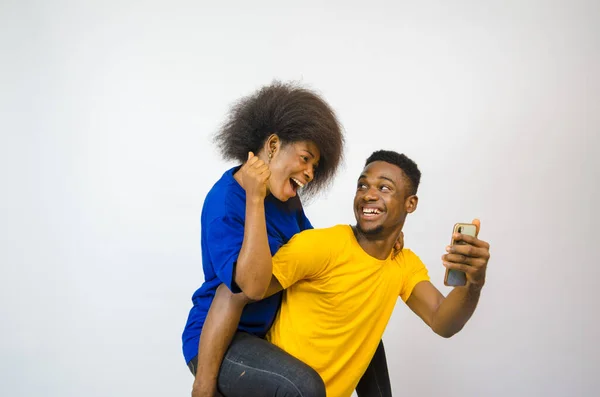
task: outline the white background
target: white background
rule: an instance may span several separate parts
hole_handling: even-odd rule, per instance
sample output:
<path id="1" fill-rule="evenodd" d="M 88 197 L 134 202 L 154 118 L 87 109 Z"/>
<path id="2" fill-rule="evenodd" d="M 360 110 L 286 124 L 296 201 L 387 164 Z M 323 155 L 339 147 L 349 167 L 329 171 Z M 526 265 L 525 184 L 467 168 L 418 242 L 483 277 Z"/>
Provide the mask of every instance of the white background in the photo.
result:
<path id="1" fill-rule="evenodd" d="M 331 189 L 306 207 L 315 227 L 354 222 L 351 205 L 356 179 L 366 157 L 380 147 L 407 153 L 423 171 L 419 208 L 406 222 L 406 242 L 428 265 L 433 282 L 445 293 L 441 257 L 454 223 L 481 217 L 481 237 L 492 244 L 488 278 L 477 312 L 463 332 L 448 340 L 437 337 L 400 302 L 384 336 L 394 391 L 396 396 L 592 396 L 600 388 L 598 335 L 599 237 L 598 229 L 600 121 L 600 3 L 596 1 L 490 1 L 301 2 L 101 1 L 2 1 L 0 5 L 0 157 L 1 161 L 0 396 L 189 396 L 192 380 L 182 357 L 180 337 L 195 290 L 202 282 L 199 242 L 199 214 L 206 193 L 227 167 L 210 141 L 233 101 L 276 79 L 299 81 L 321 93 L 333 105 L 347 133 L 346 161 Z"/>

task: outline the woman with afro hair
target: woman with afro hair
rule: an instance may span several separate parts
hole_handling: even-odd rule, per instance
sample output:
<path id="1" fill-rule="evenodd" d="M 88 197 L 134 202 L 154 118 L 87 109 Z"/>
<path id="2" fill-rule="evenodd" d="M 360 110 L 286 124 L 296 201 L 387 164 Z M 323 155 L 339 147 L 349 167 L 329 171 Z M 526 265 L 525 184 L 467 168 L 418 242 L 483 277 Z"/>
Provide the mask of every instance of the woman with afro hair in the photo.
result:
<path id="1" fill-rule="evenodd" d="M 342 159 L 344 139 L 340 124 L 330 106 L 314 92 L 296 85 L 275 82 L 236 102 L 228 118 L 216 136 L 216 142 L 224 158 L 241 164 L 226 171 L 207 194 L 201 214 L 201 248 L 205 281 L 192 296 L 193 304 L 182 336 L 184 358 L 196 378 L 192 395 L 196 397 L 222 394 L 227 397 L 248 396 L 326 396 L 323 381 L 312 368 L 263 339 L 276 316 L 281 300 L 281 292 L 263 299 L 272 275 L 272 255 L 295 234 L 313 227 L 304 212 L 298 193 L 305 197 L 315 195 L 330 183 Z M 384 354 L 382 367 L 375 370 L 389 384 Z"/>

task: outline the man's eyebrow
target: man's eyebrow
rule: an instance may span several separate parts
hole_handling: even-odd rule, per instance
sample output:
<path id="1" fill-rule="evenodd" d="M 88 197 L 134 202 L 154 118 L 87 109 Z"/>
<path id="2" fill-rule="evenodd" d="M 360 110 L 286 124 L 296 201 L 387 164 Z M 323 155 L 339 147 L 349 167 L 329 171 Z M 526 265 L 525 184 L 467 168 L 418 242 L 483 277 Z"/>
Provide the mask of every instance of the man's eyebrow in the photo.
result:
<path id="1" fill-rule="evenodd" d="M 378 179 L 382 179 L 386 180 L 390 182 L 394 185 L 396 185 L 395 181 L 392 179 L 384 175 L 380 175 L 378 178 Z M 363 174 L 362 173 L 358 179 L 359 181 L 362 179 L 366 179 L 367 177 L 367 175 Z"/>
<path id="2" fill-rule="evenodd" d="M 391 178 L 390 178 L 382 175 L 378 178 L 386 180 L 390 182 L 395 185 L 394 179 L 393 181 Z"/>

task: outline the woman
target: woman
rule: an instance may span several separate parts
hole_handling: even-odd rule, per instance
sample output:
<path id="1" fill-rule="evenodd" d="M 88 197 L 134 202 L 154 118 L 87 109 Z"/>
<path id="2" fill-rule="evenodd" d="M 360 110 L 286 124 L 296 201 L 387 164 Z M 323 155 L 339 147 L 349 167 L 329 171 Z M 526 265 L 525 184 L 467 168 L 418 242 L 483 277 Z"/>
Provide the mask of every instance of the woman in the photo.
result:
<path id="1" fill-rule="evenodd" d="M 325 396 L 323 382 L 315 371 L 300 361 L 262 339 L 274 319 L 280 303 L 281 293 L 247 305 L 240 317 L 218 318 L 234 300 L 259 299 L 264 295 L 272 274 L 271 256 L 296 233 L 313 227 L 305 215 L 298 194 L 300 188 L 305 196 L 314 194 L 328 184 L 335 173 L 342 157 L 343 136 L 334 112 L 322 99 L 312 92 L 289 84 L 274 83 L 243 99 L 234 106 L 229 119 L 217 136 L 217 142 L 225 158 L 246 163 L 226 171 L 205 198 L 201 218 L 201 245 L 205 281 L 192 297 L 193 303 L 183 335 L 184 356 L 192 372 L 198 374 L 194 387 L 194 396 L 213 393 L 216 379 L 202 379 L 202 372 L 218 374 L 218 388 L 226 397 L 245 396 Z M 204 346 L 211 345 L 219 339 L 227 343 L 236 331 L 228 351 L 211 351 L 216 357 L 202 357 L 203 349 L 198 349 L 201 334 Z M 389 382 L 384 354 L 382 364 L 375 371 Z M 209 315 L 210 304 L 221 305 L 221 309 L 212 308 Z M 202 367 L 207 361 L 213 368 Z M 224 353 L 225 357 L 219 368 L 220 358 Z"/>

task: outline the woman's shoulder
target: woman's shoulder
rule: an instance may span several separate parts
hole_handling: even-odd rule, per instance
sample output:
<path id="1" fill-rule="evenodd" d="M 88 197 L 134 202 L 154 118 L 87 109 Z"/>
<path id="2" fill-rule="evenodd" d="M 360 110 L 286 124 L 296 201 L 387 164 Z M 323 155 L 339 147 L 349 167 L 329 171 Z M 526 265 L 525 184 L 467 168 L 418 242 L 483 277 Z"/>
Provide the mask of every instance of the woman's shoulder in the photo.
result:
<path id="1" fill-rule="evenodd" d="M 211 218 L 231 216 L 235 217 L 245 212 L 245 192 L 233 177 L 233 174 L 238 167 L 234 167 L 226 171 L 219 180 L 215 183 L 207 194 L 203 206 L 203 214 L 210 214 Z"/>

